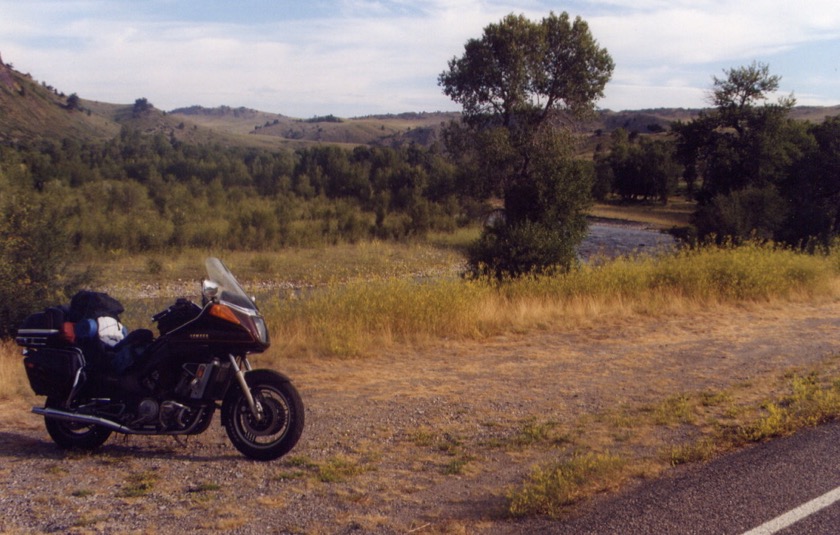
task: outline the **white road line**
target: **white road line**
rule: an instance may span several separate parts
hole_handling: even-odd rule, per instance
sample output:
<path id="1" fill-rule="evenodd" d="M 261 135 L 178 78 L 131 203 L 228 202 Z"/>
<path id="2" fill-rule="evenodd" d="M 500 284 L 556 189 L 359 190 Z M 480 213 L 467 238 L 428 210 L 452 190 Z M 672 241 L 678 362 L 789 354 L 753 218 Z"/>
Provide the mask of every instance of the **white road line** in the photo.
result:
<path id="1" fill-rule="evenodd" d="M 763 524 L 751 530 L 744 533 L 743 535 L 771 535 L 820 510 L 827 507 L 840 500 L 840 486 L 833 490 Z"/>

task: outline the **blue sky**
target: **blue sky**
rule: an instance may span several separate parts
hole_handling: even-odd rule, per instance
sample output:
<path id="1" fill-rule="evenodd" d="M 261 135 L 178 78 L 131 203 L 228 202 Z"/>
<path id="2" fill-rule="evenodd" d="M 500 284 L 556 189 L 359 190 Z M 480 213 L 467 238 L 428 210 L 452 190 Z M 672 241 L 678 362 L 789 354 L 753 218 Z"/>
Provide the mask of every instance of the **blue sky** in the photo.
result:
<path id="1" fill-rule="evenodd" d="M 441 91 L 436 79 L 452 57 L 462 55 L 465 41 L 480 37 L 484 27 L 513 12 L 538 21 L 552 11 L 583 17 L 600 44 L 608 49 L 617 67 L 598 107 L 616 110 L 661 107 L 704 107 L 713 76 L 723 77 L 723 70 L 759 61 L 770 65 L 771 73 L 781 75 L 781 94 L 794 94 L 801 105 L 840 105 L 840 4 L 835 0 L 599 0 L 584 1 L 502 0 L 313 0 L 302 2 L 263 0 L 0 0 L 0 54 L 3 60 L 68 94 L 111 103 L 131 103 L 142 96 L 164 111 L 188 105 L 247 107 L 297 117 L 332 114 L 349 117 L 371 114 L 459 109 Z"/>

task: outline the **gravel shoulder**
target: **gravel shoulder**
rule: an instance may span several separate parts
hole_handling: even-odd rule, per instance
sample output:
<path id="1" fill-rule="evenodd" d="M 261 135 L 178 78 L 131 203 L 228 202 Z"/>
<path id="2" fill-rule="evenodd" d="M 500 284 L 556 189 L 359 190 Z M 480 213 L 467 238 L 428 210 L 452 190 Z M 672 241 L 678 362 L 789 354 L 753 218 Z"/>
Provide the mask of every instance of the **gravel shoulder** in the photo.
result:
<path id="1" fill-rule="evenodd" d="M 307 425 L 301 442 L 289 456 L 273 463 L 257 463 L 240 456 L 229 443 L 217 420 L 205 434 L 178 442 L 168 437 L 113 437 L 94 454 L 59 451 L 48 438 L 41 419 L 27 411 L 39 398 L 4 402 L 0 407 L 0 533 L 113 533 L 195 531 L 248 533 L 514 533 L 545 525 L 545 519 L 510 519 L 505 512 L 508 490 L 521 483 L 535 465 L 558 456 L 554 446 L 509 447 L 528 422 L 545 422 L 578 433 L 583 419 L 618 406 L 651 403 L 676 394 L 775 380 L 784 372 L 829 363 L 836 369 L 840 346 L 840 301 L 736 307 L 650 320 L 630 318 L 575 331 L 548 331 L 499 337 L 479 342 L 450 341 L 423 348 L 393 348 L 363 359 L 301 359 L 272 365 L 292 377 L 305 402 Z"/>

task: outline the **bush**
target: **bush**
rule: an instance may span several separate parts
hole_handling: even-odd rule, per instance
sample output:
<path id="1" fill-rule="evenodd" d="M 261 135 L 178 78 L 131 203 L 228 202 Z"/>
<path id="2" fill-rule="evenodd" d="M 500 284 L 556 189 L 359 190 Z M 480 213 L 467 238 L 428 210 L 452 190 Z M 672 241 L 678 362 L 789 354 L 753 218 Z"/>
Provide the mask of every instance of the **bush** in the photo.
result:
<path id="1" fill-rule="evenodd" d="M 565 235 L 557 229 L 542 223 L 525 221 L 517 225 L 501 224 L 486 228 L 479 240 L 468 249 L 468 261 L 475 275 L 484 276 L 491 276 L 501 279 L 508 277 L 516 277 L 532 273 L 549 273 L 557 270 L 566 271 L 575 260 L 577 240 L 567 239 Z"/>
<path id="2" fill-rule="evenodd" d="M 727 194 L 717 195 L 711 202 L 700 207 L 695 216 L 695 224 L 701 237 L 715 235 L 721 238 L 730 238 L 738 242 L 752 238 L 772 240 L 783 225 L 786 214 L 785 202 L 773 187 L 755 188 L 750 187 Z"/>
<path id="3" fill-rule="evenodd" d="M 5 200 L 0 207 L 0 337 L 11 336 L 26 316 L 42 308 L 62 302 L 89 277 L 87 273 L 71 276 L 68 270 L 71 258 L 70 241 L 62 223 L 61 208 L 58 203 L 45 194 L 26 195 L 9 188 Z"/>

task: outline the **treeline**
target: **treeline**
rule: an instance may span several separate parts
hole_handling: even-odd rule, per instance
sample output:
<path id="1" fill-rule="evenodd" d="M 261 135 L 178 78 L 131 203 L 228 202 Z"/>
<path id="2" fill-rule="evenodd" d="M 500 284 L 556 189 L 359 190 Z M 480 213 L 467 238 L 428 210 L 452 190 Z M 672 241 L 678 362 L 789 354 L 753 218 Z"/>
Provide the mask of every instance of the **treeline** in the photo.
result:
<path id="1" fill-rule="evenodd" d="M 829 246 L 840 233 L 840 117 L 830 117 L 820 123 L 801 122 L 788 117 L 788 107 L 766 106 L 741 111 L 736 122 L 716 111 L 703 113 L 698 119 L 689 123 L 675 123 L 669 135 L 643 136 L 618 129 L 611 134 L 609 146 L 600 146 L 595 154 L 595 182 L 592 195 L 597 199 L 619 198 L 626 201 L 639 200 L 665 202 L 681 188 L 688 197 L 697 201 L 691 232 L 697 239 L 739 242 L 752 239 L 769 240 L 797 246 Z"/>
<path id="2" fill-rule="evenodd" d="M 725 79 L 715 77 L 711 96 L 716 107 L 702 112 L 692 121 L 675 123 L 668 141 L 635 140 L 619 132 L 614 132 L 612 150 L 596 155 L 598 174 L 596 193 L 614 192 L 625 198 L 657 196 L 664 200 L 672 189 L 679 170 L 688 193 L 698 201 L 692 224 L 698 239 L 740 242 L 753 239 L 768 240 L 811 248 L 831 246 L 840 234 L 840 117 L 829 117 L 817 124 L 794 120 L 789 114 L 796 103 L 793 95 L 770 102 L 769 95 L 778 90 L 781 77 L 771 74 L 767 65 L 755 62 L 748 66 L 727 70 Z"/>
<path id="3" fill-rule="evenodd" d="M 354 241 L 372 238 L 402 240 L 415 238 L 433 230 L 452 230 L 468 221 L 468 203 L 460 200 L 456 168 L 436 150 L 412 146 L 407 148 L 361 147 L 351 150 L 328 145 L 294 152 L 206 145 L 202 146 L 183 144 L 162 134 L 148 135 L 125 129 L 114 140 L 102 143 L 82 143 L 68 139 L 60 143 L 48 141 L 0 148 L 0 178 L 5 188 L 21 188 L 40 198 L 42 209 L 53 211 L 55 223 L 68 230 L 68 238 L 76 249 L 102 251 L 115 250 L 136 252 L 175 247 L 257 249 Z"/>
<path id="4" fill-rule="evenodd" d="M 654 200 L 666 203 L 677 191 L 683 167 L 675 158 L 676 143 L 673 138 L 645 136 L 620 128 L 611 132 L 609 147 L 599 144 L 594 157 L 596 175 L 592 193 L 597 200 L 605 200 L 612 195 L 626 201 L 635 200 Z"/>

